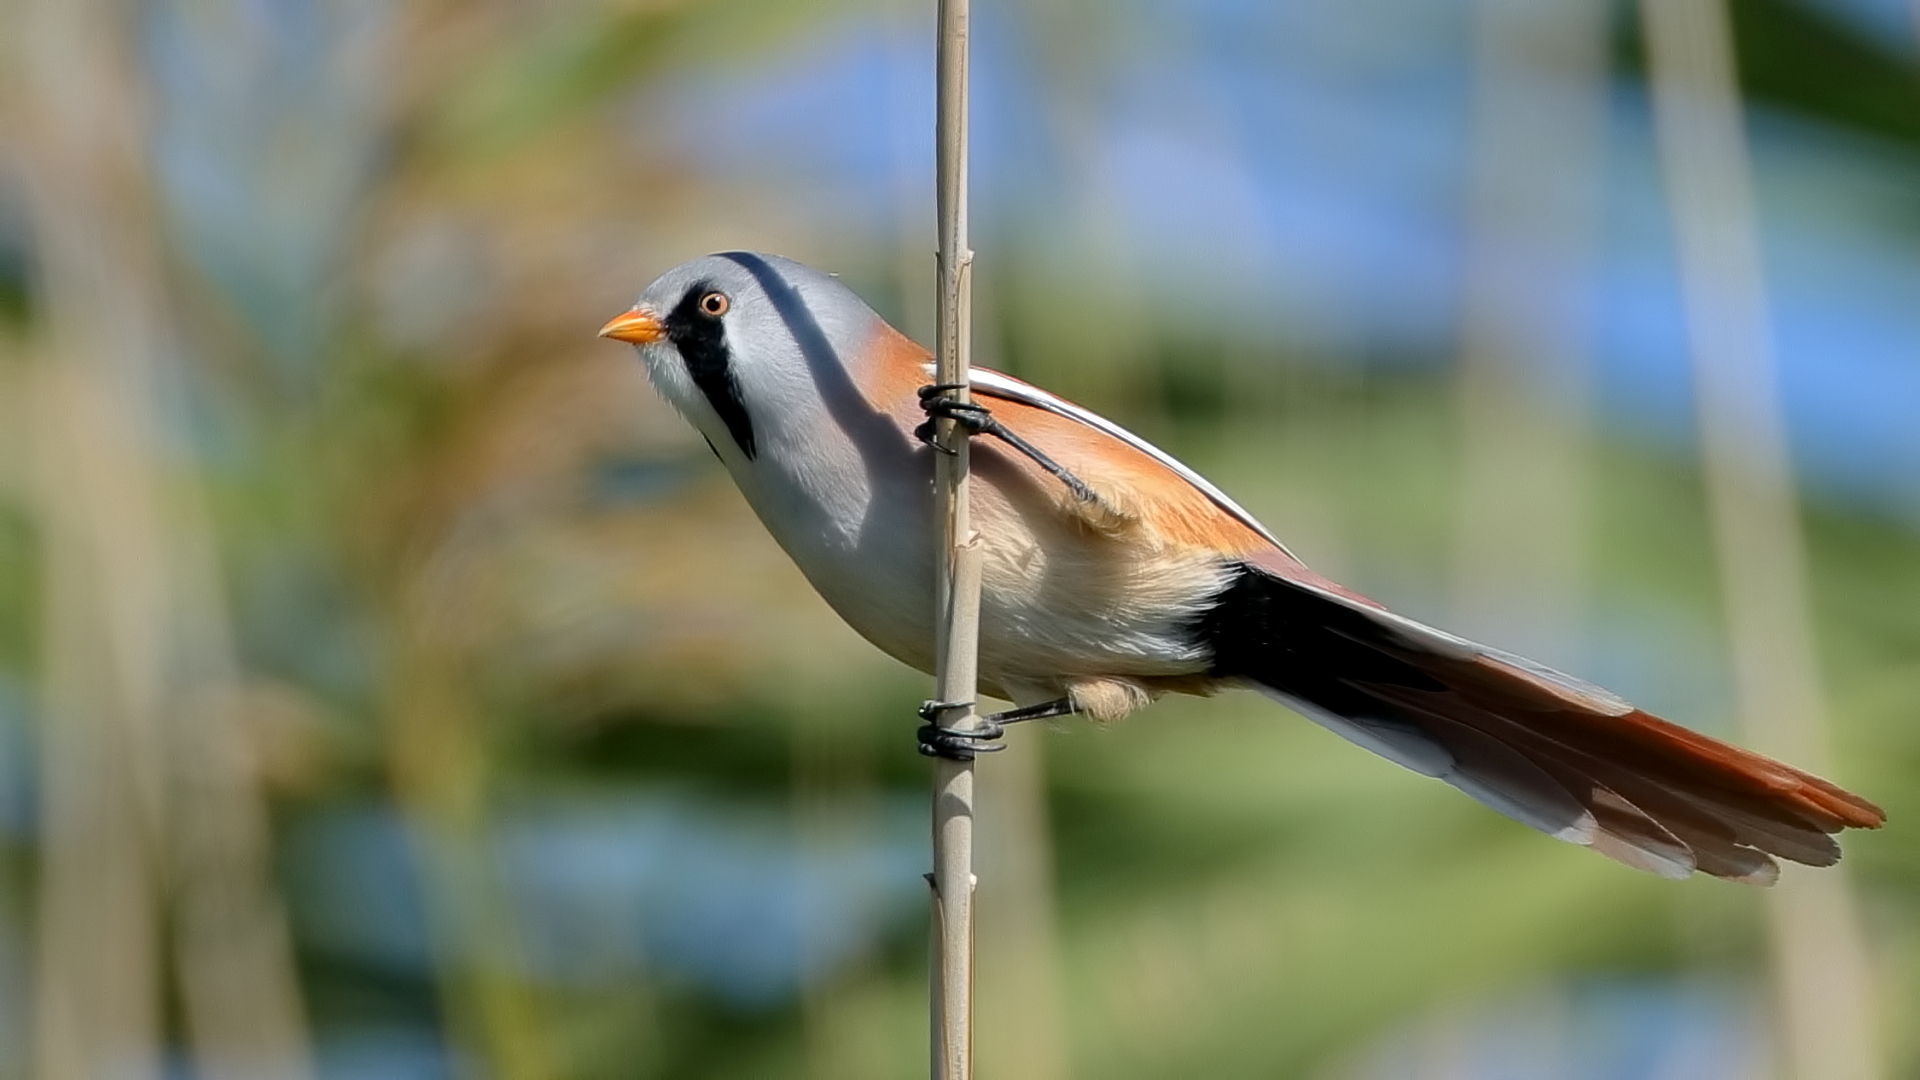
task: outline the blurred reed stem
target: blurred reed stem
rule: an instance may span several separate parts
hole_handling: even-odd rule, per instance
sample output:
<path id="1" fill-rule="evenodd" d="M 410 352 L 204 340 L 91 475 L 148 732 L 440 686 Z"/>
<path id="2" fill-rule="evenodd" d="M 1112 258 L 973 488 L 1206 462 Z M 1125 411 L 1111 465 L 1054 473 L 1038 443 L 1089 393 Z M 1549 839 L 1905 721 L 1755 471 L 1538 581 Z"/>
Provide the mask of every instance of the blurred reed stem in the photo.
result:
<path id="1" fill-rule="evenodd" d="M 1797 498 L 1776 384 L 1762 258 L 1727 8 L 1718 0 L 1643 0 L 1641 12 L 1652 83 L 1656 136 L 1673 221 L 1694 376 L 1701 451 L 1740 721 L 1756 749 L 1817 772 L 1827 773 L 1830 761 Z M 1872 972 L 1848 868 L 1844 864 L 1815 873 L 1788 873 L 1767 900 L 1784 1065 L 1796 1080 L 1871 1080 L 1884 1075 Z"/>
<path id="2" fill-rule="evenodd" d="M 25 182 L 38 286 L 32 388 L 34 501 L 45 560 L 42 709 L 42 823 L 36 992 L 36 1072 L 44 1078 L 158 1075 L 166 1042 L 160 1002 L 165 917 L 193 1067 L 207 1079 L 309 1075 L 307 1037 L 284 919 L 270 876 L 269 835 L 219 589 L 211 526 L 196 483 L 165 468 L 173 452 L 163 438 L 170 410 L 187 392 L 167 289 L 155 198 L 143 154 L 150 86 L 137 62 L 138 13 L 101 0 L 45 0 L 4 9 L 15 40 L 29 43 L 6 98 Z"/>
<path id="3" fill-rule="evenodd" d="M 1606 89 L 1607 7 L 1603 0 L 1569 0 L 1548 4 L 1519 0 L 1476 0 L 1467 237 L 1455 403 L 1462 457 L 1453 572 L 1455 617 L 1468 634 L 1522 642 L 1553 664 L 1570 665 L 1574 653 L 1588 528 L 1590 252 L 1598 216 Z"/>
<path id="4" fill-rule="evenodd" d="M 795 883 L 801 903 L 801 1014 L 807 1075 L 814 1080 L 880 1080 L 888 1074 L 884 1039 L 875 1031 L 863 1030 L 858 995 L 877 975 L 872 955 L 839 956 L 833 951 L 847 912 L 829 907 L 815 867 L 842 865 L 844 857 L 872 847 L 878 808 L 870 740 L 848 729 L 863 718 L 850 716 L 843 706 L 825 707 L 833 698 L 832 682 L 806 670 L 794 670 L 784 680 L 797 702 L 792 743 L 792 806 L 801 855 L 801 880 Z"/>
<path id="5" fill-rule="evenodd" d="M 411 829 L 429 915 L 447 1025 L 460 1043 L 482 1052 L 486 1075 L 503 1080 L 549 1080 L 560 1075 L 536 990 L 527 981 L 517 921 L 497 859 L 488 818 L 488 767 L 480 714 L 468 689 L 475 676 L 467 667 L 447 610 L 459 588 L 430 569 L 421 572 L 396 623 L 401 641 L 393 666 L 388 752 L 394 793 Z"/>
<path id="6" fill-rule="evenodd" d="M 110 451 L 124 416 L 93 424 L 86 413 L 98 396 L 74 391 L 71 365 L 42 356 L 34 389 L 36 524 L 43 547 L 39 783 L 34 1053 L 34 1074 L 44 1080 L 84 1080 L 107 1075 L 157 1079 L 161 1061 L 159 879 L 155 843 L 163 834 L 152 663 L 159 648 L 136 610 L 115 624 L 115 599 L 137 603 L 135 576 L 152 569 L 144 559 L 126 562 L 89 549 L 98 541 L 134 537 L 127 520 L 133 506 L 108 484 L 126 456 Z"/>
<path id="7" fill-rule="evenodd" d="M 32 390 L 25 377 L 26 358 L 10 328 L 0 324 L 0 513 L 32 513 L 34 498 L 25 466 L 32 430 Z M 0 842 L 0 955 L 10 960 L 20 957 L 21 931 L 33 925 L 28 903 L 33 888 L 25 868 L 27 844 L 15 835 Z M 30 1019 L 18 1005 L 26 1001 L 29 988 L 17 970 L 0 974 L 0 991 L 14 1006 L 0 1009 L 0 1080 L 26 1080 L 30 1075 Z M 32 762 L 15 758 L 24 745 L 0 731 L 0 807 L 21 807 L 31 795 Z M 0 140 L 0 163 L 6 160 L 5 140 Z"/>
<path id="8" fill-rule="evenodd" d="M 1077 0 L 1041 0 L 1007 7 L 1007 13 L 1021 20 L 1021 35 L 1046 61 L 1034 71 L 1040 82 L 1033 104 L 1044 120 L 1050 148 L 1057 157 L 1058 187 L 1048 203 L 1061 223 L 1053 250 L 1019 246 L 1034 241 L 1020 234 L 1008 234 L 1006 258 L 995 259 L 995 309 L 1014 318 L 1008 334 L 1038 364 L 1018 373 L 1107 415 L 1152 438 L 1164 438 L 1167 420 L 1154 347 L 1154 330 L 1145 313 L 1154 306 L 1131 250 L 1125 224 L 1131 217 L 1102 146 L 1104 80 L 1109 76 L 1106 35 L 1119 23 L 1104 5 Z M 1011 270 L 1024 263 L 1021 280 L 1012 280 Z"/>

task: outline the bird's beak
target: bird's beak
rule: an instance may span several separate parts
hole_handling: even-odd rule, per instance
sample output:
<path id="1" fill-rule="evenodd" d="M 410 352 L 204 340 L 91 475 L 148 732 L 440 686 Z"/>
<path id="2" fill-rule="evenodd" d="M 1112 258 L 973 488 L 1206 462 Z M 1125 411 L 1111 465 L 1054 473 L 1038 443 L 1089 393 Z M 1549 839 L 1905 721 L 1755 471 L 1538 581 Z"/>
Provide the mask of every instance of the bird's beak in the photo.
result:
<path id="1" fill-rule="evenodd" d="M 604 325 L 599 332 L 599 336 L 636 344 L 644 344 L 657 341 L 665 336 L 665 330 L 659 318 L 651 312 L 643 309 L 635 309 L 618 315 Z"/>

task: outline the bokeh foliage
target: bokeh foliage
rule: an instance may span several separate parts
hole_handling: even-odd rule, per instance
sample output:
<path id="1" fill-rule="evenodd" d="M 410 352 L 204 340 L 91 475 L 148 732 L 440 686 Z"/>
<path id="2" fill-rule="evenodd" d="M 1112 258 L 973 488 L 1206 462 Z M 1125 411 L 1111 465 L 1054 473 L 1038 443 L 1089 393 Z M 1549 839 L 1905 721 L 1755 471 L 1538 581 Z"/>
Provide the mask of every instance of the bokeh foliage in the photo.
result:
<path id="1" fill-rule="evenodd" d="M 859 27 L 917 42 L 931 15 L 900 3 L 642 0 L 249 4 L 166 0 L 145 5 L 87 4 L 127 67 L 118 103 L 145 138 L 138 191 L 158 254 L 144 274 L 171 326 L 149 398 L 155 491 L 205 526 L 231 642 L 234 738 L 271 818 L 272 861 L 312 1051 L 323 1076 L 668 1077 L 907 1076 L 924 1055 L 917 814 L 925 773 L 908 736 L 925 680 L 878 655 L 834 619 L 758 526 L 697 439 L 652 395 L 628 352 L 591 336 L 653 274 L 702 249 L 750 244 L 838 267 L 904 327 L 924 320 L 930 226 L 884 206 L 864 228 L 810 216 L 804 178 L 724 175 L 650 127 L 669 106 L 698 120 L 715 85 L 760 77 Z M 1045 904 L 1044 924 L 983 945 L 983 1053 L 999 1076 L 1333 1076 L 1411 1016 L 1582 979 L 1721 987 L 1739 1009 L 1764 998 L 1757 898 L 1720 882 L 1660 883 L 1539 837 L 1249 697 L 1169 702 L 1111 732 L 1074 724 L 1016 735 L 1010 754 L 1044 756 L 1042 801 L 986 839 L 1038 860 L 1025 892 L 985 895 L 982 934 L 1032 917 L 995 904 Z M 1319 564 L 1414 615 L 1444 622 L 1463 466 L 1446 344 L 1419 355 L 1351 355 L 1313 334 L 1168 311 L 1104 259 L 1101 194 L 982 212 L 982 344 L 1003 365 L 1098 408 L 1202 468 Z M 0 171 L 0 841 L 0 1078 L 36 1075 L 32 949 L 46 837 L 34 808 L 46 751 L 42 683 L 49 665 L 46 507 L 68 480 L 30 433 L 36 381 L 57 365 L 44 221 L 66 193 L 10 183 L 47 138 L 31 91 L 11 86 Z M 1884 804 L 1896 826 L 1848 841 L 1893 1018 L 1910 1008 L 1920 861 L 1900 825 L 1920 813 L 1918 541 L 1898 517 L 1811 490 L 1806 521 L 1840 776 Z M 1728 723 L 1714 578 L 1699 475 L 1685 446 L 1603 423 L 1582 451 L 1589 480 L 1574 658 L 1656 708 L 1707 729 Z M 1873 40 L 1817 4 L 1735 4 L 1742 66 L 1754 102 L 1910 156 L 1920 152 L 1914 52 Z M 1088 99 L 1149 47 L 1136 5 L 1028 4 L 1013 23 L 1049 73 L 1045 111 L 1073 169 Z M 198 1046 L 175 1005 L 159 1005 L 145 1074 Z M 35 38 L 34 0 L 4 11 L 8 59 L 72 46 Z M 191 965 L 192 939 L 149 927 L 167 986 Z M 1611 46 L 1621 87 L 1637 87 L 1639 52 L 1623 10 Z M 1920 1050 L 1896 1021 L 1897 1058 L 1910 1076 Z M 1067 241 L 1021 216 L 1081 220 Z"/>

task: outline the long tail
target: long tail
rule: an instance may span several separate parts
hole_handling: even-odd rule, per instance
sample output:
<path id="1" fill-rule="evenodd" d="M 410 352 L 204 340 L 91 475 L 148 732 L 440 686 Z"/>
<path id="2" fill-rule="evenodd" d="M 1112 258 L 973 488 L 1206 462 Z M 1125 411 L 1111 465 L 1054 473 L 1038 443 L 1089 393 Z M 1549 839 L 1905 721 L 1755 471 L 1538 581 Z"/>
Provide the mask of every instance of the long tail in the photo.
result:
<path id="1" fill-rule="evenodd" d="M 1752 884 L 1772 884 L 1780 872 L 1774 856 L 1814 866 L 1832 865 L 1841 855 L 1833 834 L 1847 827 L 1877 828 L 1885 816 L 1875 805 L 1817 777 L 1662 720 L 1597 687 L 1525 660 L 1447 634 L 1315 583 L 1291 580 L 1261 567 L 1243 565 L 1196 628 L 1214 650 L 1214 676 L 1246 681 L 1345 738 L 1425 775 L 1440 778 L 1498 812 L 1563 840 L 1585 845 L 1630 866 L 1675 879 L 1699 872 Z"/>

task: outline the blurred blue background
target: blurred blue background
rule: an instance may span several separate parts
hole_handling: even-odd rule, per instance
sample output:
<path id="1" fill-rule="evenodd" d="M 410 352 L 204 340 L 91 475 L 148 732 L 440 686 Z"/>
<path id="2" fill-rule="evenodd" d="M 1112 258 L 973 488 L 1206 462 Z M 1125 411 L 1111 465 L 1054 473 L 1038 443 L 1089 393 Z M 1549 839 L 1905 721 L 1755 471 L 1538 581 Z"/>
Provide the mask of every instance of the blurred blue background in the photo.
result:
<path id="1" fill-rule="evenodd" d="M 23 0 L 0 19 L 0 677 L 0 1077 L 900 1077 L 924 1061 L 924 769 L 908 734 L 927 680 L 870 651 L 820 604 L 623 349 L 592 335 L 660 271 L 710 249 L 772 250 L 840 273 L 904 331 L 931 341 L 933 4 L 763 1 Z M 1409 613 L 1574 670 L 1701 731 L 1740 736 L 1740 582 L 1702 460 L 1696 300 L 1641 12 L 1601 0 L 980 2 L 974 15 L 973 182 L 977 356 L 1107 414 L 1213 476 L 1315 567 Z M 1778 1009 L 1782 924 L 1760 893 L 1714 881 L 1660 882 L 1541 838 L 1253 699 L 1168 702 L 1114 730 L 1021 731 L 983 770 L 980 1074 L 988 1077 L 1759 1078 L 1805 1069 Z M 1920 863 L 1903 832 L 1920 778 L 1920 352 L 1920 25 L 1905 0 L 1742 0 L 1730 18 L 1744 142 L 1729 157 L 1752 187 L 1754 321 L 1746 377 L 1763 387 L 1748 451 L 1789 455 L 1784 567 L 1811 600 L 1757 634 L 1790 641 L 1821 767 L 1889 809 L 1889 829 L 1850 838 L 1836 921 L 1866 965 L 1815 973 L 1880 1017 L 1864 1076 L 1910 1076 Z"/>

